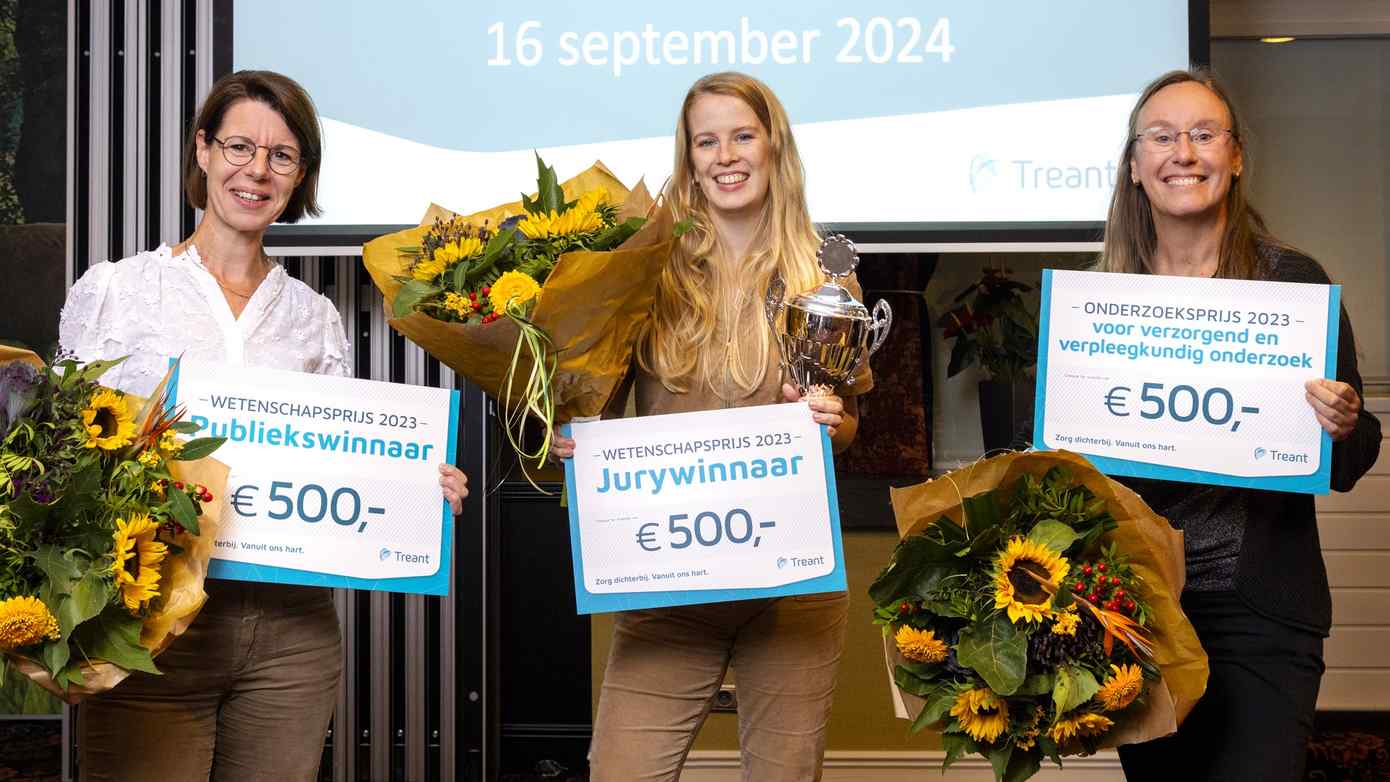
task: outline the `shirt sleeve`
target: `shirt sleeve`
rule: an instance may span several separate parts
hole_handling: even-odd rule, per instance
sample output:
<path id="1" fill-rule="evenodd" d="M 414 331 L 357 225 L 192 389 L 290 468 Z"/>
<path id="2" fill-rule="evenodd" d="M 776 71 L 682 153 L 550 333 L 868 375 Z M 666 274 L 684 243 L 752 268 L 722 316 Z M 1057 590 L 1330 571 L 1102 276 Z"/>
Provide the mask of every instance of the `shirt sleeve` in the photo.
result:
<path id="1" fill-rule="evenodd" d="M 85 362 L 110 357 L 103 355 L 101 348 L 106 339 L 99 326 L 101 322 L 100 311 L 115 270 L 115 263 L 103 262 L 91 267 L 69 290 L 60 314 L 59 333 L 59 343 L 61 352 Z"/>
<path id="2" fill-rule="evenodd" d="M 354 376 L 350 358 L 351 353 L 340 314 L 335 307 L 326 297 L 320 296 L 319 300 L 321 307 L 322 355 L 317 371 L 320 374 L 350 377 Z"/>

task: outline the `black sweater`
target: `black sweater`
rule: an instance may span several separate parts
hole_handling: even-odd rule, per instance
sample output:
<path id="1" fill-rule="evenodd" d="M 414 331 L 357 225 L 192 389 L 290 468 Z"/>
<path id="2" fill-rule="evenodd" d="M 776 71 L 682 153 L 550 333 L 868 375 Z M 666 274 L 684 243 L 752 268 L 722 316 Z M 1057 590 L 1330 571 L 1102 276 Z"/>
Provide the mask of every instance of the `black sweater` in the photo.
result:
<path id="1" fill-rule="evenodd" d="M 1331 628 L 1331 597 L 1321 552 L 1313 495 L 1231 488 L 1223 491 L 1242 493 L 1247 516 L 1233 582 L 1236 590 L 1251 610 L 1289 625 L 1326 635 Z M 1349 491 L 1377 460 L 1381 439 L 1380 420 L 1365 410 L 1364 404 L 1352 435 L 1332 445 L 1331 486 L 1334 491 Z M 1270 248 L 1263 279 L 1285 282 L 1330 284 L 1327 274 L 1315 260 L 1291 250 Z M 1196 487 L 1186 483 L 1125 478 L 1120 480 L 1135 489 L 1157 513 L 1163 514 Z M 1359 395 L 1363 395 L 1351 324 L 1343 307 L 1340 318 L 1336 379 L 1351 385 Z"/>

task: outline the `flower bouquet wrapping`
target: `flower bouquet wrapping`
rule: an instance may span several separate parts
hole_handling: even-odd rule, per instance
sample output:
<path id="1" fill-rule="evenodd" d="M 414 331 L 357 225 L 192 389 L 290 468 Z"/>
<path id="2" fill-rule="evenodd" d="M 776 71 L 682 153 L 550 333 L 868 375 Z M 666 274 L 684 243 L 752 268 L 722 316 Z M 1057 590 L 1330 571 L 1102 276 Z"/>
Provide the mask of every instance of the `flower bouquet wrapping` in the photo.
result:
<path id="1" fill-rule="evenodd" d="M 112 688 L 133 671 L 159 672 L 152 660 L 191 624 L 206 598 L 203 585 L 212 548 L 211 524 L 219 517 L 228 468 L 207 456 L 222 444 L 221 438 L 180 439 L 195 428 L 165 406 L 163 383 L 149 401 L 98 385 L 102 372 L 119 362 L 61 360 L 50 370 L 31 353 L 0 347 L 0 653 L 0 669 L 10 666 L 68 702 Z"/>
<path id="2" fill-rule="evenodd" d="M 627 372 L 637 337 L 648 318 L 661 269 L 668 255 L 674 229 L 669 210 L 658 208 L 642 183 L 630 192 L 600 162 L 564 184 L 537 156 L 539 173 L 536 196 L 464 217 L 432 205 L 419 227 L 380 237 L 364 246 L 364 263 L 392 312 L 391 327 L 502 402 L 509 436 L 520 454 L 544 458 L 553 422 L 600 414 Z M 527 453 L 521 445 L 521 428 L 528 414 L 545 423 L 545 441 Z"/>
<path id="3" fill-rule="evenodd" d="M 897 715 L 913 721 L 913 732 L 929 727 L 942 731 L 946 767 L 969 751 L 988 757 L 998 780 L 1023 781 L 1038 771 L 1045 757 L 1061 765 L 1062 755 L 1094 753 L 1098 748 L 1154 739 L 1174 732 L 1205 690 L 1208 660 L 1179 603 L 1184 577 L 1182 536 L 1127 488 L 1107 478 L 1082 457 L 1068 452 L 1029 452 L 996 456 L 915 487 L 893 490 L 892 500 L 901 540 L 888 566 L 870 587 L 877 623 L 884 625 L 885 651 Z"/>

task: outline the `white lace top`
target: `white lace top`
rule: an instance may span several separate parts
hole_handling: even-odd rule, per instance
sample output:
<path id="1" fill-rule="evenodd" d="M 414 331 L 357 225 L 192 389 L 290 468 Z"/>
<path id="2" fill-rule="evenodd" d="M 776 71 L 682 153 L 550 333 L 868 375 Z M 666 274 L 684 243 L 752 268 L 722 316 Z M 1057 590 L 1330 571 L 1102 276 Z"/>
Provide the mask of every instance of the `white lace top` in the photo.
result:
<path id="1" fill-rule="evenodd" d="M 350 375 L 348 346 L 341 319 L 333 303 L 275 265 L 257 288 L 238 319 L 234 317 L 214 277 L 205 269 L 194 246 L 175 257 L 167 244 L 120 261 L 94 264 L 69 291 L 60 318 L 59 340 L 63 351 L 83 361 L 131 356 L 101 377 L 102 384 L 143 396 L 151 394 L 168 369 L 168 359 L 178 355 L 235 366 L 251 366 L 345 376 Z"/>

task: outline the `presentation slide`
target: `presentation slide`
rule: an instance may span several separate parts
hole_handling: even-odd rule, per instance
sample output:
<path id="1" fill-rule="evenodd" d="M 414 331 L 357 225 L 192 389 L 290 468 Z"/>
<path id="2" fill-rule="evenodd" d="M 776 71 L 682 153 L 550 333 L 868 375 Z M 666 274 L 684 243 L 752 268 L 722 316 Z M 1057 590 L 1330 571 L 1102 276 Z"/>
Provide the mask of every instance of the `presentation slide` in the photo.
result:
<path id="1" fill-rule="evenodd" d="M 1055 0 L 805 0 L 796 3 L 712 0 L 696 3 L 440 0 L 235 0 L 232 31 L 232 67 L 278 70 L 302 82 L 317 103 L 325 130 L 318 225 L 417 224 L 430 202 L 466 213 L 515 199 L 534 185 L 536 151 L 566 179 L 600 159 L 630 186 L 643 178 L 654 192 L 671 173 L 676 116 L 686 91 L 699 76 L 726 69 L 746 72 L 769 84 L 789 112 L 805 167 L 811 213 L 816 222 L 931 229 L 966 224 L 1012 225 L 1103 221 L 1130 110 L 1144 83 L 1189 61 L 1188 0 Z"/>

